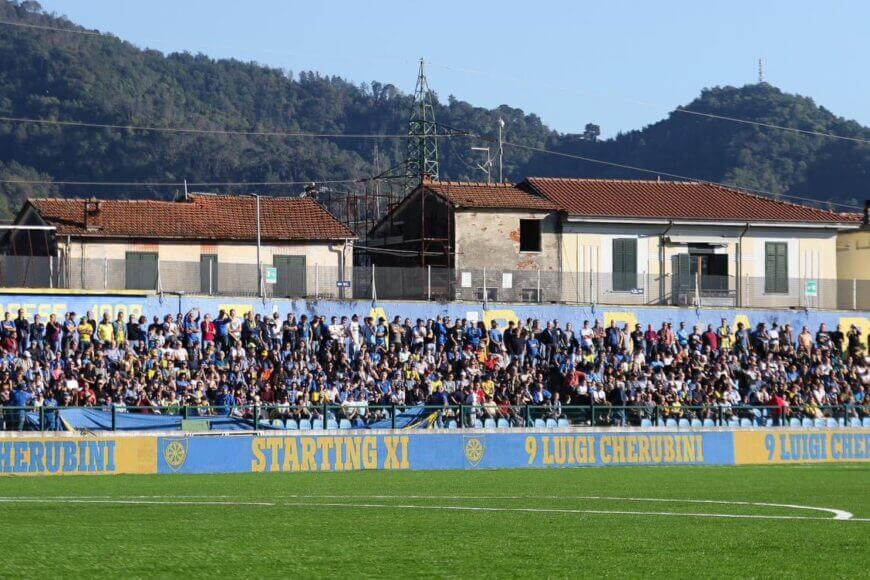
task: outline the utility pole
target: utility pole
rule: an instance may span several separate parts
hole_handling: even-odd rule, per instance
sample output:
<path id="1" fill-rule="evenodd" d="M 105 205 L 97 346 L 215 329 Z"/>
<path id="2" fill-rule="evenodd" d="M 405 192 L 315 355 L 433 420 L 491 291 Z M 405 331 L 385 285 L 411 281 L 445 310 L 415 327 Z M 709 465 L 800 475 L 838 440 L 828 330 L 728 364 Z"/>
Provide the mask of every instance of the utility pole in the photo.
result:
<path id="1" fill-rule="evenodd" d="M 503 131 L 505 124 L 502 118 L 499 117 L 498 122 L 498 154 L 499 176 L 499 183 L 503 183 Z"/>
<path id="2" fill-rule="evenodd" d="M 471 147 L 471 151 L 477 151 L 485 153 L 485 159 L 484 164 L 476 163 L 476 167 L 482 171 L 486 174 L 486 182 L 488 185 L 491 184 L 491 169 L 493 164 L 493 160 L 491 156 L 489 147 Z"/>
<path id="3" fill-rule="evenodd" d="M 758 83 L 760 84 L 765 82 L 764 79 L 764 72 L 763 59 L 759 57 L 758 62 Z"/>
<path id="4" fill-rule="evenodd" d="M 375 211 L 375 222 L 379 221 L 382 215 L 381 210 L 381 201 L 380 197 L 381 193 L 380 188 L 380 180 L 376 179 L 374 182 L 374 189 L 376 210 Z M 380 165 L 378 143 L 375 141 L 373 148 L 373 155 L 374 175 L 379 176 L 381 172 Z"/>

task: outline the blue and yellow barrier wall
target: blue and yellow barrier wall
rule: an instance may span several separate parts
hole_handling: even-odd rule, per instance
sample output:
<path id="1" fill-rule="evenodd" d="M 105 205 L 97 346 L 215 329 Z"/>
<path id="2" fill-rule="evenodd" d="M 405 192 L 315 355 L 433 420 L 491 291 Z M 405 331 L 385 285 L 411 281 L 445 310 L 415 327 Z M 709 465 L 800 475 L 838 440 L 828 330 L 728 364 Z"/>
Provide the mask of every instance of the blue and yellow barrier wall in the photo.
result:
<path id="1" fill-rule="evenodd" d="M 105 312 L 114 320 L 118 313 L 148 316 L 183 313 L 195 307 L 214 314 L 221 310 L 235 309 L 240 314 L 252 310 L 262 313 L 278 312 L 283 319 L 288 313 L 325 316 L 358 314 L 362 316 L 383 317 L 390 320 L 397 315 L 403 318 L 434 318 L 440 315 L 484 321 L 487 326 L 494 320 L 505 326 L 509 320 L 524 321 L 528 319 L 571 321 L 577 326 L 584 320 L 600 320 L 605 327 L 613 321 L 620 325 L 651 324 L 658 329 L 663 322 L 677 323 L 683 320 L 689 326 L 711 323 L 717 326 L 721 319 L 726 319 L 734 329 L 739 321 L 752 328 L 759 322 L 789 324 L 798 332 L 804 324 L 815 331 L 822 322 L 832 328 L 840 323 L 845 330 L 853 323 L 861 327 L 865 333 L 870 329 L 870 311 L 831 311 L 784 309 L 685 308 L 656 306 L 642 307 L 594 306 L 546 304 L 505 304 L 491 303 L 484 309 L 481 303 L 408 301 L 390 301 L 373 303 L 369 299 L 359 301 L 267 299 L 223 297 L 158 295 L 132 291 L 110 294 L 57 290 L 27 293 L 16 291 L 0 292 L 0 315 L 10 311 L 14 317 L 21 308 L 29 319 L 38 312 L 45 320 L 52 312 L 60 318 L 67 312 L 74 311 L 80 316 L 89 311 L 99 320 Z"/>
<path id="2" fill-rule="evenodd" d="M 745 431 L 639 431 L 617 430 L 598 431 L 446 432 L 397 431 L 379 432 L 353 431 L 314 434 L 135 436 L 77 437 L 53 436 L 0 439 L 0 475 L 86 475 L 109 474 L 288 472 L 318 472 L 364 470 L 425 470 L 526 468 L 558 468 L 592 466 L 669 465 L 731 465 L 852 462 L 870 461 L 870 429 L 812 430 L 773 429 Z"/>

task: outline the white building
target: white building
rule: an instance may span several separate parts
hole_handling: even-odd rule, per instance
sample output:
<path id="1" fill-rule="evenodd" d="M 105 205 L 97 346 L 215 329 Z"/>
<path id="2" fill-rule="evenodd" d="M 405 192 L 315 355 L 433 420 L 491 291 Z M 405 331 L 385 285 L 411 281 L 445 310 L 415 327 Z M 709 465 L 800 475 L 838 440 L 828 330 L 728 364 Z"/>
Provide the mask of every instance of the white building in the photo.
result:
<path id="1" fill-rule="evenodd" d="M 141 289 L 210 294 L 255 294 L 259 293 L 257 268 L 258 258 L 263 270 L 263 282 L 266 294 L 278 297 L 295 297 L 319 295 L 336 296 L 344 292 L 335 283 L 339 280 L 350 280 L 353 233 L 311 198 L 292 198 L 193 194 L 180 201 L 136 200 L 29 199 L 14 220 L 16 225 L 49 226 L 55 229 L 46 251 L 52 262 L 51 273 L 54 286 L 88 289 Z M 10 240 L 10 246 L 23 250 L 20 239 L 25 233 L 17 230 Z M 258 213 L 260 242 L 258 246 Z"/>

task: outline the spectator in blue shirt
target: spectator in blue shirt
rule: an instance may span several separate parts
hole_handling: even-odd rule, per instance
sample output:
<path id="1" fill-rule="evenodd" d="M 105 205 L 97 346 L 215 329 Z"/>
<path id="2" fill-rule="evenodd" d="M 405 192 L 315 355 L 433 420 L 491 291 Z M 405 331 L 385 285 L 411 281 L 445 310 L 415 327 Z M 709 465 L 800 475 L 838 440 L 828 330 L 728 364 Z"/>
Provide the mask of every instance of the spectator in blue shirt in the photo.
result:
<path id="1" fill-rule="evenodd" d="M 13 406 L 18 408 L 14 411 L 19 432 L 23 430 L 25 424 L 27 409 L 24 408 L 30 406 L 33 399 L 33 395 L 27 387 L 25 383 L 19 383 L 13 391 L 11 401 Z"/>
<path id="2" fill-rule="evenodd" d="M 501 354 L 504 349 L 503 340 L 503 332 L 499 329 L 497 321 L 493 320 L 491 323 L 491 327 L 488 333 L 489 343 L 489 349 L 492 354 Z"/>

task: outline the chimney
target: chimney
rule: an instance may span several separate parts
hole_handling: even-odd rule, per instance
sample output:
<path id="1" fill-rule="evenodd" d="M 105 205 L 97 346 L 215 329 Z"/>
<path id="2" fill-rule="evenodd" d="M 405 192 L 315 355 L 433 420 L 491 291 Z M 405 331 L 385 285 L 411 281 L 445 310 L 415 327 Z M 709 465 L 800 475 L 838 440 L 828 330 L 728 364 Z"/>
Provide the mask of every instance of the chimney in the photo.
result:
<path id="1" fill-rule="evenodd" d="M 91 200 L 85 201 L 85 217 L 84 221 L 85 225 L 85 229 L 89 232 L 98 232 L 102 227 L 102 223 L 101 208 L 102 202 L 92 198 Z"/>

